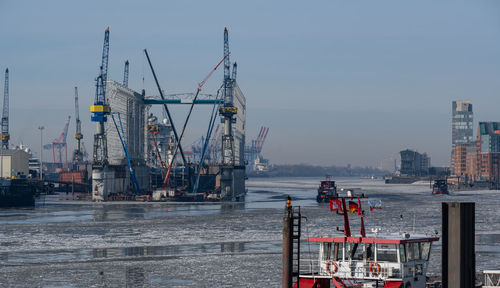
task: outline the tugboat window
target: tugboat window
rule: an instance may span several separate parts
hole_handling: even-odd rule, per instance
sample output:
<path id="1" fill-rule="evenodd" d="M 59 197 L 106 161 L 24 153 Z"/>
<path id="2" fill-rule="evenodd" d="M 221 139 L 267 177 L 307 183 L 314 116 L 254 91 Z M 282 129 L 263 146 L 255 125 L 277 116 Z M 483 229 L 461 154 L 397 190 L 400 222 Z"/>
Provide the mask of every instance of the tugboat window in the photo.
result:
<path id="1" fill-rule="evenodd" d="M 387 261 L 388 262 L 397 262 L 397 248 L 395 244 L 377 244 L 377 257 L 376 261 L 379 262 Z"/>
<path id="2" fill-rule="evenodd" d="M 373 251 L 372 244 L 368 244 L 366 247 L 366 255 L 365 259 L 368 261 L 370 261 L 374 259 L 374 255 Z"/>
<path id="3" fill-rule="evenodd" d="M 351 243 L 350 246 L 351 246 L 351 250 L 349 254 L 350 255 L 350 259 L 355 260 L 363 260 L 363 246 L 358 247 L 359 245 L 359 243 Z"/>
<path id="4" fill-rule="evenodd" d="M 406 262 L 406 251 L 405 246 L 404 244 L 400 244 L 399 246 L 400 260 L 402 263 Z"/>
<path id="5" fill-rule="evenodd" d="M 335 243 L 333 253 L 334 253 L 333 258 L 334 259 L 338 261 L 343 259 L 343 243 Z"/>
<path id="6" fill-rule="evenodd" d="M 409 243 L 407 244 L 408 256 L 408 260 L 411 261 L 415 260 L 419 260 L 421 259 L 420 254 L 419 243 Z"/>
<path id="7" fill-rule="evenodd" d="M 430 242 L 422 242 L 421 244 L 420 242 L 421 259 L 424 260 L 428 261 L 429 259 L 430 250 L 431 244 Z"/>
<path id="8" fill-rule="evenodd" d="M 331 250 L 332 243 L 324 243 L 323 246 L 323 259 L 326 260 L 330 260 L 331 258 L 332 253 Z"/>

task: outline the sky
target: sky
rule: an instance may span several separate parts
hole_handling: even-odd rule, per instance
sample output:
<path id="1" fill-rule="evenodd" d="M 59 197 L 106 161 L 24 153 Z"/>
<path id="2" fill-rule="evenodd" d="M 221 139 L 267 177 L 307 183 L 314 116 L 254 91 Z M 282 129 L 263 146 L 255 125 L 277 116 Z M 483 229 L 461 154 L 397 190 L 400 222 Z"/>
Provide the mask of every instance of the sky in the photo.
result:
<path id="1" fill-rule="evenodd" d="M 400 150 L 408 148 L 429 154 L 433 166 L 449 166 L 451 143 L 451 102 L 456 99 L 473 100 L 474 121 L 500 121 L 500 2 L 496 1 L 292 1 L 20 1 L 0 0 L 0 72 L 8 67 L 10 74 L 10 125 L 11 143 L 28 145 L 38 156 L 40 148 L 40 131 L 36 128 L 44 125 L 43 142 L 47 143 L 58 137 L 68 116 L 72 117 L 68 135 L 69 155 L 74 147 L 74 87 L 78 86 L 82 126 L 86 151 L 91 151 L 95 124 L 90 122 L 89 108 L 95 97 L 95 81 L 101 60 L 104 30 L 110 26 L 109 78 L 122 82 L 124 60 L 130 60 L 129 87 L 137 91 L 145 89 L 147 95 L 156 95 L 156 87 L 143 52 L 147 48 L 163 89 L 168 93 L 194 92 L 198 84 L 223 57 L 223 27 L 228 27 L 232 61 L 238 61 L 237 81 L 247 100 L 247 140 L 255 138 L 263 125 L 270 128 L 263 150 L 263 155 L 275 164 L 353 165 L 377 167 L 381 160 L 397 156 Z M 209 115 L 209 107 L 197 107 L 184 142 L 186 146 L 204 134 Z M 204 87 L 204 93 L 214 93 L 222 83 L 223 69 L 216 71 Z M 186 114 L 185 108 L 173 107 L 174 123 L 182 123 Z M 44 159 L 52 158 L 51 152 L 45 150 Z"/>

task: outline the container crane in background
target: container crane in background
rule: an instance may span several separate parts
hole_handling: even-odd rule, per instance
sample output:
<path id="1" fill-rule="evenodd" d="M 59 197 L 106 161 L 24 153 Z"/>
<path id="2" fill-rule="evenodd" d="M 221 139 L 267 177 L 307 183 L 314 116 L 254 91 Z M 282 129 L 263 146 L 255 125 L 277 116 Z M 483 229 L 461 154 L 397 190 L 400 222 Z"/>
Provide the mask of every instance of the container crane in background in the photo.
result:
<path id="1" fill-rule="evenodd" d="M 76 130 L 74 137 L 77 141 L 77 147 L 74 151 L 73 153 L 72 162 L 76 164 L 79 163 L 83 162 L 83 154 L 81 148 L 81 140 L 83 137 L 83 135 L 81 131 L 81 122 L 79 116 L 78 92 L 78 89 L 79 88 L 75 87 L 75 114 Z"/>
<path id="2" fill-rule="evenodd" d="M 251 169 L 255 163 L 255 160 L 261 156 L 262 148 L 267 137 L 269 131 L 269 127 L 261 127 L 258 135 L 256 139 L 252 140 L 251 141 L 251 145 L 245 147 L 245 156 L 247 163 L 247 171 Z"/>
<path id="3" fill-rule="evenodd" d="M 67 141 L 66 143 L 68 129 L 70 121 L 71 116 L 68 116 L 68 118 L 66 122 L 62 132 L 60 136 L 52 141 L 51 143 L 44 145 L 44 149 L 48 150 L 52 149 L 53 153 L 53 162 L 56 163 L 63 164 L 62 157 L 62 149 L 65 149 L 65 154 L 64 163 L 67 163 Z M 57 158 L 56 155 L 56 149 L 57 151 Z"/>
<path id="4" fill-rule="evenodd" d="M 127 60 L 125 61 L 124 72 L 124 76 L 123 85 L 128 88 L 129 69 L 129 61 Z"/>
<path id="5" fill-rule="evenodd" d="M 3 112 L 1 122 L 2 129 L 1 134 L 2 146 L 0 146 L 4 149 L 8 149 L 10 136 L 9 133 L 9 72 L 8 67 L 5 71 L 4 97 L 3 108 Z"/>

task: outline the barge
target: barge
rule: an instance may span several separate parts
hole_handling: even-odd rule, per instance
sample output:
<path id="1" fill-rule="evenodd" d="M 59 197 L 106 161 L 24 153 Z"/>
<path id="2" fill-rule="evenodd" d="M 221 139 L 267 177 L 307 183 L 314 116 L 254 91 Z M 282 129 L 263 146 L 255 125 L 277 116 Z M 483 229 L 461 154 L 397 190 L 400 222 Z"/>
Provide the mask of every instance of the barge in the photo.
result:
<path id="1" fill-rule="evenodd" d="M 2 179 L 0 182 L 0 207 L 4 208 L 17 207 L 33 207 L 35 204 L 35 198 L 36 190 L 30 182 L 26 179 Z"/>

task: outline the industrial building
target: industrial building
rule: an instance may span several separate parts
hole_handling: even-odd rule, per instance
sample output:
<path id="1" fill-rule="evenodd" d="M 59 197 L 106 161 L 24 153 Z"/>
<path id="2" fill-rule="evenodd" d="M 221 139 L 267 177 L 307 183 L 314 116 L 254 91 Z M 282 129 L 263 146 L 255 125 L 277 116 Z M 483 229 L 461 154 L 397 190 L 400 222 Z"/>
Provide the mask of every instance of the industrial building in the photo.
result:
<path id="1" fill-rule="evenodd" d="M 400 174 L 406 176 L 424 176 L 428 175 L 429 171 L 430 163 L 430 157 L 428 157 L 426 153 L 421 154 L 421 153 L 411 150 L 407 149 L 400 152 L 401 162 Z"/>
<path id="2" fill-rule="evenodd" d="M 29 164 L 30 154 L 24 150 L 18 149 L 10 149 L 6 150 L 4 149 L 0 149 L 0 172 L 1 178 L 21 178 L 28 177 L 29 173 Z"/>
<path id="3" fill-rule="evenodd" d="M 126 87 L 122 84 L 112 80 L 107 80 L 106 87 L 107 102 L 111 110 L 110 119 L 104 123 L 107 139 L 108 163 L 108 167 L 105 180 L 97 176 L 98 181 L 104 180 L 107 182 L 106 189 L 99 193 L 93 193 L 93 200 L 105 200 L 110 193 L 127 193 L 133 190 L 128 165 L 128 161 L 123 147 L 121 143 L 120 135 L 126 143 L 130 158 L 140 189 L 144 191 L 149 191 L 149 169 L 146 165 L 147 146 L 145 139 L 147 139 L 147 126 L 146 119 L 147 107 L 144 103 L 144 95 L 134 91 Z M 123 135 L 121 130 L 123 127 Z"/>

